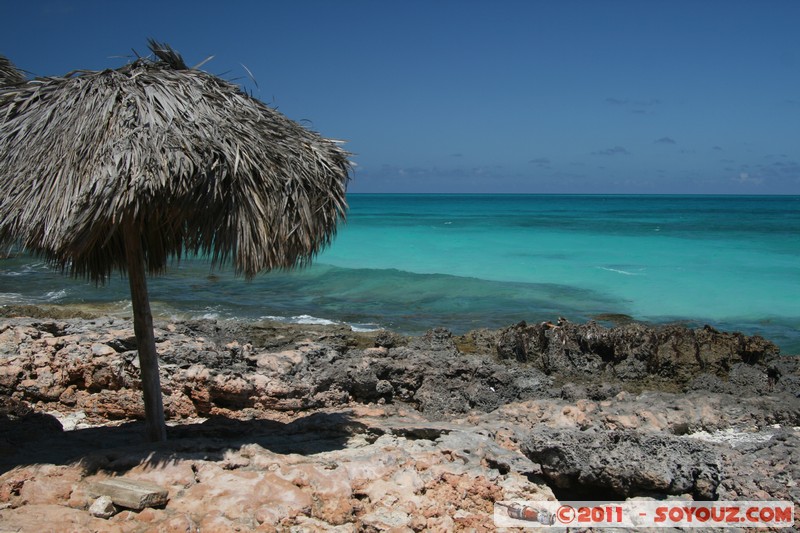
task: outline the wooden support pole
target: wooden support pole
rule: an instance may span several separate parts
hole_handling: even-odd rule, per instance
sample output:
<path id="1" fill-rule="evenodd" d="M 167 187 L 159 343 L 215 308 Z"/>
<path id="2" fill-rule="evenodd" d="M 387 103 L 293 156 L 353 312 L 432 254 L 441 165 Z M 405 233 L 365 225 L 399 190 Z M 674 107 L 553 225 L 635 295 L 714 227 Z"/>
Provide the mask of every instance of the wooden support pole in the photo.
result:
<path id="1" fill-rule="evenodd" d="M 158 356 L 155 345 L 152 316 L 147 288 L 144 257 L 139 233 L 131 226 L 127 226 L 124 231 L 125 246 L 134 322 L 134 330 L 137 341 L 143 392 L 147 438 L 152 442 L 166 441 L 166 427 L 162 399 L 158 361 Z"/>

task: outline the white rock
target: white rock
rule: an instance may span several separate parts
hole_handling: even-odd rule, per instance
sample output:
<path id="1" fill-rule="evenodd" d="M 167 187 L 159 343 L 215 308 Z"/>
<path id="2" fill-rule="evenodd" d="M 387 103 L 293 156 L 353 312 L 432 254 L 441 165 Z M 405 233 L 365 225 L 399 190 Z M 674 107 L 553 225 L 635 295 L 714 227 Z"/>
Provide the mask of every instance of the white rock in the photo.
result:
<path id="1" fill-rule="evenodd" d="M 92 354 L 95 356 L 108 356 L 116 353 L 116 351 L 110 346 L 106 344 L 94 343 L 91 347 Z"/>
<path id="2" fill-rule="evenodd" d="M 361 517 L 361 522 L 365 525 L 380 530 L 384 530 L 388 529 L 406 527 L 411 519 L 407 513 L 397 510 L 392 510 L 382 507 L 378 507 L 372 512 Z"/>
<path id="3" fill-rule="evenodd" d="M 99 496 L 92 504 L 89 509 L 89 513 L 93 516 L 106 519 L 111 517 L 116 513 L 116 509 L 110 497 L 106 496 Z"/>
<path id="4" fill-rule="evenodd" d="M 51 411 L 47 413 L 56 418 L 61 424 L 64 431 L 70 431 L 87 427 L 83 422 L 87 416 L 83 410 L 65 414 L 57 411 Z"/>

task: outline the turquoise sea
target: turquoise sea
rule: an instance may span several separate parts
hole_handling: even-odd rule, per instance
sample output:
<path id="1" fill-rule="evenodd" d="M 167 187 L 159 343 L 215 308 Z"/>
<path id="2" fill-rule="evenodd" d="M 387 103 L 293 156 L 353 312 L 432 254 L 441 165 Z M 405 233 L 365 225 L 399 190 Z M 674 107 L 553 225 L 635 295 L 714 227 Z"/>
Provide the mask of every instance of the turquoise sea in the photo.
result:
<path id="1" fill-rule="evenodd" d="M 266 273 L 247 283 L 227 270 L 212 272 L 208 262 L 197 257 L 174 265 L 165 276 L 149 280 L 155 312 L 164 315 L 260 318 L 275 317 L 289 321 L 345 322 L 361 329 L 389 328 L 403 333 L 419 333 L 439 325 L 460 333 L 476 327 L 501 327 L 523 320 L 534 322 L 562 317 L 578 322 L 614 314 L 652 323 L 682 322 L 694 326 L 704 325 L 762 335 L 780 345 L 784 353 L 800 353 L 800 196 L 417 195 L 352 194 L 347 223 L 341 227 L 334 244 L 317 257 L 313 266 L 300 271 Z M 84 303 L 124 314 L 128 292 L 126 279 L 116 278 L 103 287 L 64 277 L 36 259 L 25 255 L 0 260 L 0 303 Z"/>

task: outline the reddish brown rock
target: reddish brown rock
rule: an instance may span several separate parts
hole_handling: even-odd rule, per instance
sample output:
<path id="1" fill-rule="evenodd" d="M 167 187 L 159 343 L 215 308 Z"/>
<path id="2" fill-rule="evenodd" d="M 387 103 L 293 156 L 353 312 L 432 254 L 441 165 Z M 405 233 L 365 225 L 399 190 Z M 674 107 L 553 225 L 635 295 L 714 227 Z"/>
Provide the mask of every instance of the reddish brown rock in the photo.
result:
<path id="1" fill-rule="evenodd" d="M 19 493 L 21 504 L 65 504 L 69 499 L 72 492 L 80 480 L 81 476 L 75 469 L 66 466 L 43 465 L 32 467 L 31 476 L 23 485 Z"/>

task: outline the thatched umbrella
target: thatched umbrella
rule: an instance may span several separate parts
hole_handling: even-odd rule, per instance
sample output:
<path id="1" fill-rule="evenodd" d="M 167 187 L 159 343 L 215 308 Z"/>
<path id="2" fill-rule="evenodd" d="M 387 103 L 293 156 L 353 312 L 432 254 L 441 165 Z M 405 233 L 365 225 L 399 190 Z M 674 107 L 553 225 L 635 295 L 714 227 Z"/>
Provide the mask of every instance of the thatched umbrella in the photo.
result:
<path id="1" fill-rule="evenodd" d="M 0 87 L 13 85 L 25 82 L 26 79 L 23 73 L 14 66 L 14 65 L 9 59 L 2 55 L 0 55 Z"/>
<path id="2" fill-rule="evenodd" d="M 180 56 L 167 46 L 149 42 L 156 59 L 140 58 L 119 69 L 32 80 L 23 85 L 0 90 L 0 241 L 14 241 L 75 276 L 103 282 L 116 270 L 128 273 L 139 354 L 148 435 L 151 440 L 166 439 L 157 357 L 145 275 L 163 273 L 169 260 L 190 252 L 209 255 L 213 267 L 230 260 L 237 272 L 249 278 L 262 271 L 305 264 L 330 241 L 346 209 L 345 192 L 351 169 L 347 153 L 334 142 L 311 132 L 222 79 L 196 69 L 187 68 Z"/>

